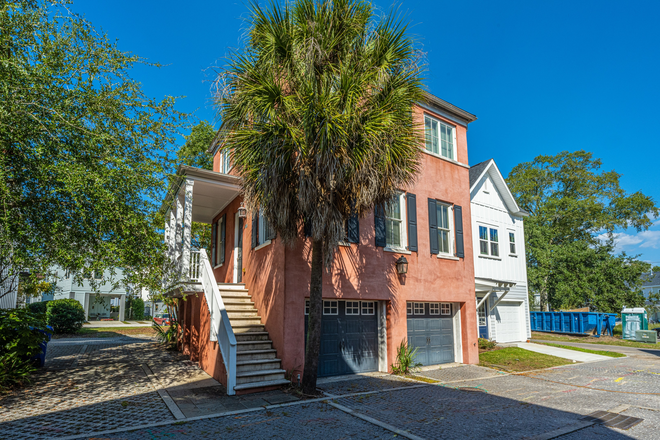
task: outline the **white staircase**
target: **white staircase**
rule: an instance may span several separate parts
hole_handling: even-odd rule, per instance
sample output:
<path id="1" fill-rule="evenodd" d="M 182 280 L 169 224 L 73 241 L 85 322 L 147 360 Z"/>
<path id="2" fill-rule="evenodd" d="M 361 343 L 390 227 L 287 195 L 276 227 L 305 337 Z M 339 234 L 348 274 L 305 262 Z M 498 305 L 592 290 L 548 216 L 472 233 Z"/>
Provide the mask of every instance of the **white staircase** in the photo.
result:
<path id="1" fill-rule="evenodd" d="M 277 358 L 277 352 L 272 346 L 272 342 L 250 297 L 247 289 L 241 284 L 224 284 L 218 283 L 218 289 L 221 296 L 232 328 L 237 342 L 236 357 L 236 380 L 235 391 L 243 391 L 251 389 L 288 384 L 290 382 L 284 378 L 285 370 L 281 369 L 281 360 Z"/>

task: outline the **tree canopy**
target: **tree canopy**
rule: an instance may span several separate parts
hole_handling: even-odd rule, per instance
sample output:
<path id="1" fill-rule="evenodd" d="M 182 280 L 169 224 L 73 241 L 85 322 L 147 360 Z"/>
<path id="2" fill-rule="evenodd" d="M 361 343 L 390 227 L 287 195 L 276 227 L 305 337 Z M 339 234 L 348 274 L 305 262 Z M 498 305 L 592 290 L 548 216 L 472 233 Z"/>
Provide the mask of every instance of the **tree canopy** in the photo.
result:
<path id="1" fill-rule="evenodd" d="M 143 61 L 138 57 L 124 52 L 83 18 L 72 13 L 61 3 L 52 4 L 43 0 L 0 1 L 0 265 L 42 274 L 55 264 L 78 275 L 85 269 L 97 270 L 123 268 L 133 281 L 157 285 L 159 276 L 144 268 L 159 266 L 162 256 L 161 220 L 157 219 L 157 201 L 161 201 L 173 136 L 177 133 L 182 117 L 174 108 L 174 99 L 168 96 L 161 101 L 146 96 L 141 87 L 130 75 L 131 67 Z"/>
<path id="2" fill-rule="evenodd" d="M 242 178 L 245 203 L 253 213 L 260 208 L 283 242 L 293 244 L 300 238 L 303 222 L 310 224 L 312 244 L 309 327 L 303 379 L 304 391 L 315 393 L 320 334 L 322 270 L 331 263 L 338 242 L 345 238 L 345 220 L 352 215 L 365 215 L 377 205 L 389 202 L 396 191 L 409 185 L 417 174 L 422 136 L 412 120 L 412 106 L 422 98 L 421 53 L 407 34 L 406 24 L 392 14 L 378 19 L 370 2 L 359 0 L 299 0 L 281 5 L 274 2 L 266 9 L 252 3 L 245 48 L 231 55 L 229 64 L 218 80 L 222 148 L 231 151 L 234 168 Z"/>
<path id="3" fill-rule="evenodd" d="M 647 229 L 653 224 L 649 216 L 659 213 L 653 199 L 639 192 L 629 194 L 620 187 L 620 175 L 614 171 L 601 171 L 602 163 L 588 151 L 561 152 L 555 156 L 538 156 L 532 161 L 519 164 L 512 170 L 507 179 L 509 187 L 521 207 L 531 214 L 525 221 L 525 228 L 530 296 L 540 294 L 542 306 L 548 305 L 554 309 L 567 309 L 585 306 L 604 312 L 619 312 L 623 305 L 634 306 L 643 305 L 644 300 L 640 293 L 641 274 L 649 270 L 650 265 L 624 253 L 615 254 L 614 232 L 620 228 L 633 227 L 639 231 Z"/>

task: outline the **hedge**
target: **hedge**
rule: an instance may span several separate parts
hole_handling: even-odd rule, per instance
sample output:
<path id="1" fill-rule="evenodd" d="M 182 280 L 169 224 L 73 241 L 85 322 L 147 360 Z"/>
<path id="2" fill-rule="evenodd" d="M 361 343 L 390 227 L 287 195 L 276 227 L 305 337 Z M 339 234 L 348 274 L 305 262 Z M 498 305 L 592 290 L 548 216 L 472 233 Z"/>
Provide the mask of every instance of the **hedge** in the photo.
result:
<path id="1" fill-rule="evenodd" d="M 83 307 L 76 299 L 61 299 L 48 302 L 46 317 L 48 325 L 52 326 L 55 332 L 59 334 L 66 333 L 74 333 L 81 329 L 86 319 Z"/>

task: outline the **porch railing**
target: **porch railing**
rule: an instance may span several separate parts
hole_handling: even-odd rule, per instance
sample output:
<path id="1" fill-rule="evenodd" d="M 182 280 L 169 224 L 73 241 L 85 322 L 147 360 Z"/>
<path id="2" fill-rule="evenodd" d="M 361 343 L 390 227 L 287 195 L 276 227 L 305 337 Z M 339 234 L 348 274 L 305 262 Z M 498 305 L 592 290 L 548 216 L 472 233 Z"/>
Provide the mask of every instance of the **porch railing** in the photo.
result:
<path id="1" fill-rule="evenodd" d="M 200 282 L 201 278 L 200 251 L 190 251 L 190 261 L 188 277 L 190 281 L 195 282 Z"/>
<path id="2" fill-rule="evenodd" d="M 227 392 L 230 396 L 235 394 L 236 374 L 237 342 L 232 328 L 221 296 L 207 255 L 205 250 L 201 249 L 197 254 L 199 255 L 199 264 L 195 265 L 198 269 L 199 273 L 199 278 L 204 289 L 204 293 L 210 313 L 210 329 L 209 340 L 218 342 L 227 373 Z M 191 271 L 193 265 L 191 260 Z"/>

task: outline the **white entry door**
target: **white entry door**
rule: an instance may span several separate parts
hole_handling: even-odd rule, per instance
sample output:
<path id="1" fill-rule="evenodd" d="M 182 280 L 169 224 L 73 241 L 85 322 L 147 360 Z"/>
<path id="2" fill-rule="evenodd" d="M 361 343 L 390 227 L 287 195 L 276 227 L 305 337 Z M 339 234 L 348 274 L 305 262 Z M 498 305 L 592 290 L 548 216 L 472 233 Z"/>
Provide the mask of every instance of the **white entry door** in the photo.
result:
<path id="1" fill-rule="evenodd" d="M 497 326 L 495 338 L 497 342 L 501 343 L 522 341 L 524 339 L 521 337 L 522 318 L 522 303 L 518 302 L 509 302 L 501 301 L 493 311 L 496 320 Z"/>

